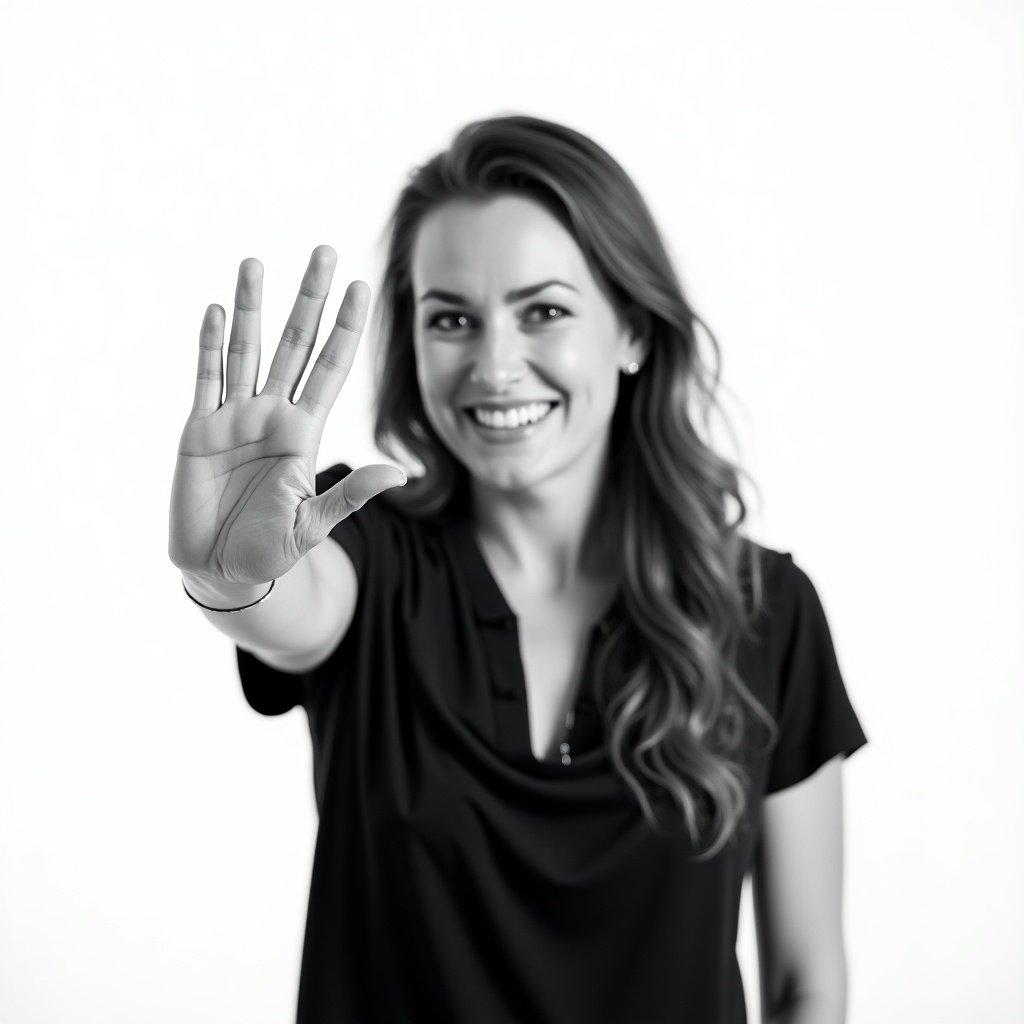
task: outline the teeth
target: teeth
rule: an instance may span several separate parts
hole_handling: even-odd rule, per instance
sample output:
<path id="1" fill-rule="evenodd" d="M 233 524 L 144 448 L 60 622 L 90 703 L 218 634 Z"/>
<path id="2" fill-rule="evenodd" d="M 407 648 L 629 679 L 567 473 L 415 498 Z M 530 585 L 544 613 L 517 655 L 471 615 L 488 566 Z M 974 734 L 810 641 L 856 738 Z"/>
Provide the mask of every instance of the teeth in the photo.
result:
<path id="1" fill-rule="evenodd" d="M 474 407 L 472 411 L 477 422 L 493 428 L 512 428 L 537 422 L 545 416 L 554 405 L 550 402 L 542 402 L 504 411 L 493 411 L 484 409 L 480 407 Z"/>

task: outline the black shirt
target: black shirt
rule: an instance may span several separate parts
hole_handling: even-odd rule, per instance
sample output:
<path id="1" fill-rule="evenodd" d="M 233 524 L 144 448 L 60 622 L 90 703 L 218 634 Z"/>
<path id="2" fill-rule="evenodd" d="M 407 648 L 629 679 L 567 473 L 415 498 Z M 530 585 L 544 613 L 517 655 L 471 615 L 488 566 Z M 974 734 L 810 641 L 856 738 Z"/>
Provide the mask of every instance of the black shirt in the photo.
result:
<path id="1" fill-rule="evenodd" d="M 668 837 L 654 834 L 605 754 L 590 670 L 600 632 L 612 623 L 617 604 L 594 626 L 569 740 L 569 759 L 537 761 L 531 749 L 517 620 L 489 570 L 465 512 L 449 512 L 423 520 L 404 515 L 377 497 L 330 533 L 352 558 L 359 581 L 358 602 L 347 635 L 316 670 L 295 674 L 277 671 L 239 647 L 236 659 L 246 700 L 259 713 L 277 716 L 300 704 L 307 713 L 313 748 L 314 791 L 319 816 L 298 995 L 297 1024 L 746 1024 L 744 993 L 735 950 L 742 883 L 756 842 L 761 797 L 803 780 L 835 754 L 849 755 L 867 742 L 843 683 L 822 605 L 808 576 L 786 554 L 764 548 L 768 605 L 755 641 L 742 644 L 737 664 L 745 683 L 780 725 L 779 747 L 752 758 L 747 826 L 717 856 L 700 864 L 687 859 L 695 850 L 684 827 Z M 321 494 L 351 470 L 342 462 L 317 475 L 316 492 Z"/>

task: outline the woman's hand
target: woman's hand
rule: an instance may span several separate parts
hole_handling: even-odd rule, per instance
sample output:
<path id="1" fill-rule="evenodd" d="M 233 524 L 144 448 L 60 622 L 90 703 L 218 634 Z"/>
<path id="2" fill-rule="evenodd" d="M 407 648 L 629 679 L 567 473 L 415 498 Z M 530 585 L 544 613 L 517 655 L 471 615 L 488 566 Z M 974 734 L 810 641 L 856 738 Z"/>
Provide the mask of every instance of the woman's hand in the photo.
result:
<path id="1" fill-rule="evenodd" d="M 324 424 L 352 366 L 371 297 L 366 283 L 356 280 L 348 286 L 336 322 L 295 404 L 291 401 L 311 355 L 336 264 L 336 252 L 329 246 L 319 246 L 313 253 L 261 393 L 255 392 L 260 360 L 260 314 L 263 267 L 252 257 L 240 263 L 227 362 L 227 379 L 222 402 L 222 355 L 226 314 L 220 305 L 209 305 L 202 325 L 194 404 L 180 439 L 170 501 L 169 558 L 179 569 L 212 585 L 263 584 L 282 577 L 310 550 L 326 538 L 333 527 L 382 490 L 405 483 L 405 476 L 399 468 L 380 464 L 359 468 L 322 495 L 315 495 L 315 466 Z"/>

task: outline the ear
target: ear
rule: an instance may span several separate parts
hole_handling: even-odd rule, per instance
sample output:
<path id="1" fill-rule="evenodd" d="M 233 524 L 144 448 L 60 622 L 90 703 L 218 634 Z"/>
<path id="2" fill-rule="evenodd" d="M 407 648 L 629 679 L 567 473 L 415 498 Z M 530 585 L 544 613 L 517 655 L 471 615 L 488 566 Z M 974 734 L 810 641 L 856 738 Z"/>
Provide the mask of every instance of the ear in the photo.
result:
<path id="1" fill-rule="evenodd" d="M 634 360 L 642 367 L 649 355 L 651 344 L 651 317 L 648 309 L 632 304 L 627 314 L 626 323 L 627 327 L 625 345 L 622 354 L 624 365 Z"/>

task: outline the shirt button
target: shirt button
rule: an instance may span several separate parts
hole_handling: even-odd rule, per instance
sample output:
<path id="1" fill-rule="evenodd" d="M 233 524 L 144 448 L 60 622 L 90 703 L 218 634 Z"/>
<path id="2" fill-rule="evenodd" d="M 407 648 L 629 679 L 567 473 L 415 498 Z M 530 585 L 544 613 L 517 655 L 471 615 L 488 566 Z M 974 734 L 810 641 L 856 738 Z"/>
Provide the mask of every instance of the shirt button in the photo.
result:
<path id="1" fill-rule="evenodd" d="M 563 754 L 569 752 L 570 748 L 569 744 L 566 742 L 560 743 L 560 750 Z"/>
<path id="2" fill-rule="evenodd" d="M 561 759 L 562 765 L 567 765 L 571 763 L 571 756 L 567 753 L 563 753 Z"/>

